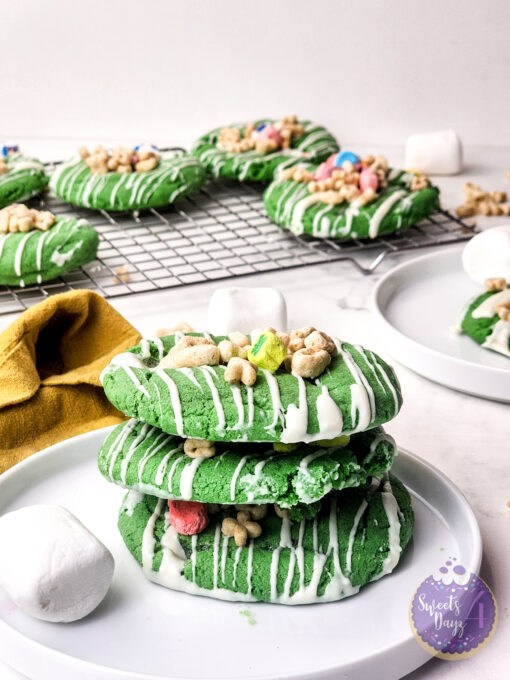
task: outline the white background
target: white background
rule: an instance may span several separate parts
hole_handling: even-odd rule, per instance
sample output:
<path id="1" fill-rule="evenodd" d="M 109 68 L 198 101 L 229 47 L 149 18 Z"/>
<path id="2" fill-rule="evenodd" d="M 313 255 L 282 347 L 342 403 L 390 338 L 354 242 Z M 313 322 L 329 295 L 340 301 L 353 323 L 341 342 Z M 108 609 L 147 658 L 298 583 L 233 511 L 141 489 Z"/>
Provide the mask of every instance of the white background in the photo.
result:
<path id="1" fill-rule="evenodd" d="M 27 137 L 94 140 L 123 139 L 186 143 L 213 126 L 260 116 L 293 113 L 327 124 L 343 143 L 402 144 L 409 133 L 451 127 L 457 129 L 466 144 L 510 145 L 510 3 L 506 0 L 371 0 L 294 0 L 87 0 L 0 0 L 0 82 L 2 95 L 0 138 L 14 140 Z"/>

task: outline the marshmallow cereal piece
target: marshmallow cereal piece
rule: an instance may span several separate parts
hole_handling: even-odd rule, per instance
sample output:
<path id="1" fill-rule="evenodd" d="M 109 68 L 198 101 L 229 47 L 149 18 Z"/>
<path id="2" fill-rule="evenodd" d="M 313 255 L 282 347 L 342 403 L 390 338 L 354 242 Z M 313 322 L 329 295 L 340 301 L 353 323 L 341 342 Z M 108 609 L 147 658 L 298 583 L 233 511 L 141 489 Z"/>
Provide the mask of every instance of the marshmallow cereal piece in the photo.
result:
<path id="1" fill-rule="evenodd" d="M 71 622 L 82 618 L 94 610 L 104 598 L 111 584 L 114 568 L 114 560 L 109 550 L 70 512 L 63 507 L 48 505 L 33 505 L 0 516 L 0 584 L 19 608 L 27 614 L 39 619 L 54 622 Z"/>
<path id="2" fill-rule="evenodd" d="M 443 131 L 415 134 L 408 137 L 406 144 L 405 167 L 417 171 L 427 174 L 450 175 L 460 172 L 462 165 L 462 145 L 459 137 L 454 130 L 445 130 Z"/>
<path id="3" fill-rule="evenodd" d="M 463 267 L 467 275 L 474 281 L 482 285 L 487 278 L 501 277 L 510 283 L 510 223 L 488 229 L 474 236 L 463 249 L 462 258 Z"/>
<path id="4" fill-rule="evenodd" d="M 283 332 L 287 327 L 287 312 L 285 300 L 282 294 L 274 288 L 229 287 L 218 289 L 214 292 L 209 303 L 208 316 L 208 330 L 212 333 L 217 335 L 228 334 L 235 331 L 250 333 L 253 328 L 265 328 L 272 327 Z"/>

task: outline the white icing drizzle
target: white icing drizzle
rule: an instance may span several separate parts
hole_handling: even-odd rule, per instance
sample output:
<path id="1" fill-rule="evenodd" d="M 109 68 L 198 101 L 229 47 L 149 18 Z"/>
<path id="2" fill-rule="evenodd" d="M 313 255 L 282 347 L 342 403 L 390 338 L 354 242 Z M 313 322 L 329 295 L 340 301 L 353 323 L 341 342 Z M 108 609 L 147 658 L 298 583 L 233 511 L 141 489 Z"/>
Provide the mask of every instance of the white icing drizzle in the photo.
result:
<path id="1" fill-rule="evenodd" d="M 198 468 L 206 458 L 204 457 L 195 457 L 191 462 L 186 464 L 181 473 L 180 482 L 180 494 L 183 500 L 190 500 L 192 496 L 192 488 L 195 475 Z"/>
<path id="2" fill-rule="evenodd" d="M 264 428 L 267 430 L 274 431 L 279 419 L 282 407 L 278 383 L 274 375 L 266 369 L 260 369 L 264 376 L 269 389 L 272 402 L 273 418 L 272 422 Z"/>
<path id="3" fill-rule="evenodd" d="M 390 194 L 378 207 L 370 219 L 369 232 L 369 237 L 374 238 L 378 235 L 381 223 L 384 218 L 395 204 L 408 193 L 404 190 L 397 190 Z"/>
<path id="4" fill-rule="evenodd" d="M 331 397 L 328 390 L 327 386 L 322 385 L 322 391 L 316 400 L 320 437 L 326 439 L 331 439 L 337 436 L 343 430 L 343 416 L 341 410 Z"/>
<path id="5" fill-rule="evenodd" d="M 285 422 L 285 426 L 280 439 L 283 443 L 303 442 L 307 441 L 308 411 L 308 407 L 306 395 L 306 385 L 303 378 L 294 373 L 292 374 L 298 382 L 299 398 L 298 406 L 291 404 L 287 407 Z"/>
<path id="6" fill-rule="evenodd" d="M 510 322 L 499 319 L 493 327 L 491 332 L 482 344 L 482 346 L 491 349 L 507 356 L 510 356 Z"/>
<path id="7" fill-rule="evenodd" d="M 19 243 L 15 254 L 14 265 L 14 269 L 17 276 L 21 276 L 21 270 L 22 258 L 25 246 L 28 239 L 32 236 L 38 233 L 35 231 L 30 231 L 21 238 Z"/>
<path id="8" fill-rule="evenodd" d="M 109 364 L 104 368 L 100 375 L 100 381 L 103 385 L 105 375 L 118 367 L 128 367 L 146 370 L 147 368 L 145 364 L 142 360 L 139 355 L 129 352 L 124 352 L 113 357 Z"/>
<path id="9" fill-rule="evenodd" d="M 123 502 L 122 508 L 130 518 L 132 516 L 136 506 L 140 504 L 144 498 L 144 494 L 134 489 L 130 489 Z"/>
<path id="10" fill-rule="evenodd" d="M 182 410 L 179 392 L 177 386 L 164 369 L 159 369 L 159 368 L 154 371 L 165 383 L 169 390 L 171 402 L 177 433 L 182 437 L 184 436 Z"/>
<path id="11" fill-rule="evenodd" d="M 157 429 L 146 424 L 143 424 L 138 435 L 133 441 L 128 450 L 123 457 L 121 464 L 120 475 L 120 481 L 124 484 L 126 484 L 126 476 L 129 463 L 137 448 L 146 438 L 151 436 Z"/>
<path id="12" fill-rule="evenodd" d="M 221 579 L 223 584 L 225 584 L 226 574 L 226 562 L 228 554 L 228 549 L 229 537 L 225 535 L 223 538 L 222 544 L 221 563 Z"/>
<path id="13" fill-rule="evenodd" d="M 134 373 L 132 368 L 126 364 L 123 368 L 126 374 L 131 380 L 136 387 L 138 391 L 142 392 L 147 398 L 150 398 L 149 392 L 147 390 L 140 382 Z"/>
<path id="14" fill-rule="evenodd" d="M 235 554 L 233 570 L 233 587 L 237 586 L 236 585 L 237 575 L 237 569 L 242 549 L 241 547 L 238 547 Z"/>
<path id="15" fill-rule="evenodd" d="M 167 482 L 167 486 L 169 493 L 172 493 L 172 486 L 173 476 L 177 467 L 177 466 L 181 461 L 185 460 L 186 456 L 182 455 L 174 461 L 170 469 L 168 476 Z"/>
<path id="16" fill-rule="evenodd" d="M 151 445 L 147 449 L 145 453 L 140 460 L 138 464 L 138 478 L 139 482 L 142 482 L 143 475 L 146 464 L 152 458 L 164 447 L 171 442 L 171 437 L 165 433 L 160 431 Z M 179 450 L 178 448 L 174 448 L 170 453 L 171 455 Z"/>
<path id="17" fill-rule="evenodd" d="M 194 374 L 192 369 L 187 367 L 185 367 L 181 368 L 175 369 L 187 377 L 196 387 L 200 389 L 200 391 L 203 391 L 202 387 L 196 378 Z"/>
<path id="18" fill-rule="evenodd" d="M 355 537 L 358 529 L 359 523 L 368 505 L 367 501 L 364 498 L 355 515 L 353 525 L 350 532 L 349 537 L 348 547 L 346 555 L 346 570 L 349 575 L 351 572 L 352 555 L 354 544 Z"/>
<path id="19" fill-rule="evenodd" d="M 137 421 L 133 419 L 127 422 L 127 424 L 120 432 L 117 436 L 110 449 L 107 460 L 109 460 L 109 465 L 108 472 L 109 478 L 113 480 L 113 470 L 118 456 L 122 450 L 125 441 L 135 428 Z"/>
<path id="20" fill-rule="evenodd" d="M 388 534 L 389 546 L 388 553 L 383 563 L 381 571 L 374 579 L 374 581 L 389 573 L 391 573 L 399 561 L 402 548 L 400 544 L 400 524 L 398 512 L 399 508 L 396 500 L 392 492 L 392 489 L 388 474 L 386 472 L 382 479 L 383 490 L 381 493 L 384 509 L 388 518 L 389 526 Z"/>
<path id="21" fill-rule="evenodd" d="M 225 417 L 221 401 L 217 387 L 214 383 L 213 378 L 217 378 L 216 374 L 210 366 L 202 366 L 200 369 L 210 389 L 218 420 L 218 424 L 215 429 L 222 432 L 225 428 Z"/>
<path id="22" fill-rule="evenodd" d="M 239 461 L 237 465 L 231 480 L 230 491 L 230 496 L 232 503 L 235 499 L 235 496 L 237 480 L 241 471 L 245 464 L 248 459 L 253 456 L 248 455 L 244 455 Z"/>
<path id="23" fill-rule="evenodd" d="M 216 591 L 218 590 L 218 579 L 219 557 L 219 549 L 221 534 L 221 528 L 219 522 L 216 526 L 214 541 L 213 552 L 213 590 Z"/>
<path id="24" fill-rule="evenodd" d="M 246 424 L 247 429 L 253 425 L 254 417 L 254 398 L 253 387 L 246 387 L 246 391 L 248 402 L 248 418 Z"/>
<path id="25" fill-rule="evenodd" d="M 231 385 L 232 396 L 238 412 L 238 420 L 235 425 L 228 429 L 235 430 L 244 429 L 244 407 L 242 398 L 242 394 L 240 388 L 236 385 Z"/>
<path id="26" fill-rule="evenodd" d="M 180 449 L 173 449 L 164 456 L 159 465 L 156 472 L 155 479 L 155 483 L 158 487 L 162 485 L 167 468 L 169 459 Z M 184 456 L 181 455 L 173 464 L 173 469 L 177 463 L 183 460 Z M 171 488 L 169 483 L 168 488 L 170 492 Z M 140 479 L 141 482 L 141 476 Z"/>
<path id="27" fill-rule="evenodd" d="M 479 318 L 490 318 L 496 314 L 496 306 L 502 304 L 510 302 L 510 287 L 486 298 L 481 304 L 472 311 L 471 316 L 476 319 Z"/>
<path id="28" fill-rule="evenodd" d="M 191 541 L 191 547 L 192 551 L 191 553 L 192 575 L 192 579 L 194 583 L 196 580 L 196 566 L 197 548 L 198 534 L 193 534 Z"/>

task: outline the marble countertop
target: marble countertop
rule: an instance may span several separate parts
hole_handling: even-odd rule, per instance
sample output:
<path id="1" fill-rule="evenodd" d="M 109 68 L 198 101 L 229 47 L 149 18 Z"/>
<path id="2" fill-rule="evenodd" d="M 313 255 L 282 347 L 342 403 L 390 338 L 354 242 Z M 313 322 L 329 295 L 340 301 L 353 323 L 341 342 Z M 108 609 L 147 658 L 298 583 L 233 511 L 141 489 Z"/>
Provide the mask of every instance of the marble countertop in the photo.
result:
<path id="1" fill-rule="evenodd" d="M 395 265 L 418 253 L 408 253 L 387 258 L 373 275 L 364 276 L 350 263 L 342 262 L 291 271 L 263 274 L 244 278 L 235 285 L 275 287 L 283 293 L 287 302 L 290 327 L 312 325 L 354 342 L 363 344 L 379 352 L 395 365 L 402 385 L 404 405 L 399 415 L 386 427 L 400 445 L 426 459 L 441 470 L 463 491 L 473 508 L 481 528 L 484 546 L 484 555 L 481 575 L 493 589 L 499 606 L 499 626 L 493 639 L 485 650 L 469 659 L 453 663 L 433 659 L 420 669 L 407 676 L 407 680 L 436 679 L 458 680 L 466 673 L 489 680 L 502 677 L 510 666 L 510 648 L 507 643 L 509 635 L 510 575 L 508 560 L 510 553 L 510 516 L 507 504 L 510 494 L 509 406 L 459 393 L 420 377 L 384 354 L 372 329 L 369 307 L 370 294 L 379 277 Z M 149 334 L 158 329 L 185 320 L 198 330 L 206 324 L 208 299 L 218 284 L 208 283 L 182 288 L 109 300 L 143 334 Z M 510 148 L 468 148 L 465 155 L 465 171 L 459 176 L 433 179 L 441 188 L 443 206 L 452 209 L 462 201 L 461 188 L 464 181 L 476 181 L 486 190 L 509 189 L 504 172 L 510 165 Z M 403 150 L 395 147 L 380 147 L 375 151 L 384 153 L 392 164 L 403 164 Z M 510 223 L 510 218 L 476 218 L 477 225 L 483 228 L 505 222 Z M 0 332 L 13 320 L 13 315 L 0 317 Z M 33 143 L 24 145 L 24 149 L 36 153 L 45 147 Z M 352 148 L 366 150 L 353 143 Z M 234 285 L 224 281 L 223 286 Z"/>

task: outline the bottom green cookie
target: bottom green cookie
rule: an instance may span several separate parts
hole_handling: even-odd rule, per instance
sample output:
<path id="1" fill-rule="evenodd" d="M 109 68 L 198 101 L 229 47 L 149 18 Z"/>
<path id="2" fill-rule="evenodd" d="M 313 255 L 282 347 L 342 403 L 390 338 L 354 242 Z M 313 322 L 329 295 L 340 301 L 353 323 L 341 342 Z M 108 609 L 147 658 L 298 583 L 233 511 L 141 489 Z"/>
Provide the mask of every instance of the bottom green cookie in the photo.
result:
<path id="1" fill-rule="evenodd" d="M 91 261 L 96 257 L 99 240 L 97 232 L 84 220 L 78 220 L 71 218 L 57 218 L 53 226 L 46 231 L 35 229 L 25 233 L 17 233 L 0 234 L 0 285 L 23 286 L 50 280 L 61 274 L 72 270 Z"/>
<path id="2" fill-rule="evenodd" d="M 398 479 L 386 473 L 380 480 L 376 478 L 365 488 L 348 489 L 331 493 L 321 501 L 321 509 L 315 517 L 298 521 L 282 519 L 271 511 L 259 522 L 263 532 L 244 547 L 237 547 L 234 540 L 221 534 L 221 525 L 224 517 L 235 517 L 234 507 L 228 507 L 211 516 L 209 525 L 200 535 L 186 536 L 177 533 L 170 523 L 167 501 L 135 491 L 128 491 L 120 511 L 119 530 L 129 550 L 142 567 L 146 578 L 172 589 L 226 600 L 259 601 L 291 605 L 335 601 L 357 593 L 362 586 L 392 572 L 411 538 L 414 520 L 409 493 Z"/>

